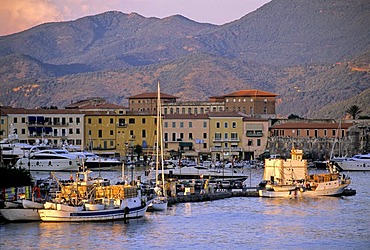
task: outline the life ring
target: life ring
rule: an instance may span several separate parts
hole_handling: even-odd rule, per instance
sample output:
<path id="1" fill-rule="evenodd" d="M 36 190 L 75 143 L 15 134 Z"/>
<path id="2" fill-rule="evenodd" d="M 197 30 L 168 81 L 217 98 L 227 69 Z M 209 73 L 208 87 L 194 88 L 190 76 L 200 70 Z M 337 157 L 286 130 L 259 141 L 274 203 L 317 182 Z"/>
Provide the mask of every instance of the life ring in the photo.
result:
<path id="1" fill-rule="evenodd" d="M 35 193 L 36 193 L 37 197 L 37 198 L 41 198 L 41 192 L 39 187 L 38 186 L 34 186 L 36 187 L 33 187 L 32 192 Z"/>

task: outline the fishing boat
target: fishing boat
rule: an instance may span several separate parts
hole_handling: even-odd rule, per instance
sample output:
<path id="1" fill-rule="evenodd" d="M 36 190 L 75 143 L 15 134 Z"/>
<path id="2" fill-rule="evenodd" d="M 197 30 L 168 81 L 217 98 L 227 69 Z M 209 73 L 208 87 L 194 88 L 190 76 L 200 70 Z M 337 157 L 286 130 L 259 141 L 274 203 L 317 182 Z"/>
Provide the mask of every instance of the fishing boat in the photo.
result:
<path id="1" fill-rule="evenodd" d="M 38 211 L 42 221 L 53 222 L 86 222 L 90 221 L 125 220 L 143 217 L 151 200 L 147 200 L 147 197 L 141 195 L 141 190 L 136 187 L 128 185 L 102 185 L 87 176 L 90 171 L 86 170 L 77 174 L 77 176 L 82 173 L 84 177 L 81 181 L 79 177 L 72 183 L 65 184 L 59 183 L 61 190 L 53 201 L 45 204 L 45 208 Z"/>
<path id="2" fill-rule="evenodd" d="M 25 221 L 40 221 L 40 217 L 38 211 L 40 209 L 44 207 L 42 203 L 24 199 L 22 199 L 22 200 L 16 203 L 8 202 L 5 203 L 5 208 L 1 209 L 0 210 L 1 213 L 4 218 L 9 221 L 13 222 L 18 221 L 16 222 Z M 15 204 L 14 206 L 11 204 Z"/>
<path id="3" fill-rule="evenodd" d="M 162 172 L 161 174 L 162 188 L 156 187 L 155 189 L 157 196 L 150 205 L 153 211 L 163 211 L 167 210 L 168 202 L 166 195 L 165 184 L 164 171 L 164 163 L 163 140 L 163 134 L 162 119 L 161 108 L 160 89 L 160 85 L 158 81 L 157 100 L 157 125 L 156 148 L 156 185 L 160 184 L 159 183 L 158 177 L 159 167 L 159 160 L 161 160 L 160 164 L 161 166 Z"/>
<path id="4" fill-rule="evenodd" d="M 315 174 L 308 175 L 307 164 L 307 160 L 303 159 L 303 150 L 298 150 L 293 147 L 291 151 L 291 159 L 270 158 L 265 160 L 265 165 L 263 179 L 260 185 L 259 196 L 272 198 L 281 197 L 318 196 L 337 196 L 342 194 L 347 186 L 350 184 L 350 179 L 347 177 L 336 172 L 331 168 L 329 173 Z"/>

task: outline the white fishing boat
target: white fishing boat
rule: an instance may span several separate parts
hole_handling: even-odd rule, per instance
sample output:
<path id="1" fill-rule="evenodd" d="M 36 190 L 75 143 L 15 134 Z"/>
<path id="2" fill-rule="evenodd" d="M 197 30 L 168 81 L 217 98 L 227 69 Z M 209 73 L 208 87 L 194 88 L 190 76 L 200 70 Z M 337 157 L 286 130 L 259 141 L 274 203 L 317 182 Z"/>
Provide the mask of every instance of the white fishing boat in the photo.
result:
<path id="1" fill-rule="evenodd" d="M 151 200 L 148 201 L 146 197 L 141 195 L 141 191 L 135 187 L 127 185 L 101 185 L 101 183 L 94 180 L 90 179 L 88 175 L 89 171 L 84 171 L 77 174 L 76 181 L 66 184 L 60 183 L 55 176 L 61 188 L 53 202 L 46 202 L 44 208 L 39 210 L 39 214 L 42 221 L 55 222 L 74 222 L 101 221 L 138 218 L 143 217 Z M 83 174 L 84 178 L 81 180 L 78 174 Z"/>
<path id="2" fill-rule="evenodd" d="M 41 203 L 29 200 L 23 199 L 17 203 L 13 202 L 5 202 L 5 208 L 0 210 L 1 213 L 6 220 L 14 222 L 15 221 L 39 221 L 40 217 L 38 213 L 38 209 L 40 209 L 44 207 L 45 206 Z"/>
<path id="3" fill-rule="evenodd" d="M 39 212 L 38 214 L 38 209 L 34 208 L 28 208 L 30 209 L 22 208 L 3 208 L 5 209 L 0 209 L 0 211 L 2 215 L 6 220 L 11 221 L 39 221 L 40 219 Z"/>
<path id="4" fill-rule="evenodd" d="M 330 173 L 316 174 L 308 175 L 307 164 L 307 160 L 303 160 L 303 150 L 297 150 L 293 148 L 291 151 L 291 159 L 270 158 L 265 160 L 265 166 L 263 180 L 260 185 L 259 195 L 262 197 L 285 197 L 314 196 L 336 196 L 341 195 L 346 187 L 350 184 L 350 180 L 343 175 L 337 173 L 330 169 Z"/>

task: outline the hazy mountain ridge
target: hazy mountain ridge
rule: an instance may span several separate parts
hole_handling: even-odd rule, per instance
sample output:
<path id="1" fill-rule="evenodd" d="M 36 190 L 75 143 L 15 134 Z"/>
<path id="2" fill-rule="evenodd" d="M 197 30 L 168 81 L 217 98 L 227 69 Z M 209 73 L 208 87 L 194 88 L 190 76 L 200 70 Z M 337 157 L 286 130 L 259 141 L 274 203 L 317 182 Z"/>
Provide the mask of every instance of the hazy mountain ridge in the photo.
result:
<path id="1" fill-rule="evenodd" d="M 178 15 L 161 19 L 143 17 L 135 13 L 127 14 L 113 11 L 68 22 L 43 24 L 23 32 L 8 36 L 0 37 L 0 75 L 1 85 L 0 102 L 6 105 L 21 106 L 29 108 L 52 105 L 61 107 L 71 102 L 94 96 L 104 97 L 112 102 L 125 105 L 129 96 L 156 89 L 156 82 L 160 79 L 163 92 L 178 96 L 182 100 L 207 100 L 211 96 L 233 92 L 242 89 L 254 88 L 277 93 L 277 112 L 281 115 L 295 114 L 307 117 L 317 117 L 331 115 L 340 116 L 344 107 L 350 102 L 361 104 L 364 113 L 370 114 L 370 108 L 363 95 L 370 88 L 369 69 L 370 40 L 368 36 L 370 29 L 370 4 L 364 0 L 351 1 L 339 0 L 322 1 L 318 0 L 275 0 L 236 21 L 220 26 L 198 23 Z M 329 112 L 326 106 L 337 109 Z"/>

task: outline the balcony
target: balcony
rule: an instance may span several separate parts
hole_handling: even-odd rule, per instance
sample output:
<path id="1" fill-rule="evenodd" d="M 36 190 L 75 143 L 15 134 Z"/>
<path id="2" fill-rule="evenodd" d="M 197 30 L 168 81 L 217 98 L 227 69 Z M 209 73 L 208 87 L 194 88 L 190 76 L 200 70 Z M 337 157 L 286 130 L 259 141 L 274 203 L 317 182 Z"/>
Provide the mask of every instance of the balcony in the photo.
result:
<path id="1" fill-rule="evenodd" d="M 242 150 L 242 148 L 240 147 L 211 147 L 210 150 L 212 152 L 241 152 Z"/>
<path id="2" fill-rule="evenodd" d="M 261 132 L 247 132 L 246 135 L 248 137 L 263 137 L 263 133 Z"/>
<path id="3" fill-rule="evenodd" d="M 219 138 L 215 138 L 214 137 L 213 142 L 217 143 L 215 142 L 238 142 L 241 140 L 238 138 L 223 138 L 225 139 Z"/>

